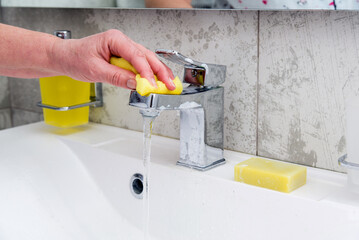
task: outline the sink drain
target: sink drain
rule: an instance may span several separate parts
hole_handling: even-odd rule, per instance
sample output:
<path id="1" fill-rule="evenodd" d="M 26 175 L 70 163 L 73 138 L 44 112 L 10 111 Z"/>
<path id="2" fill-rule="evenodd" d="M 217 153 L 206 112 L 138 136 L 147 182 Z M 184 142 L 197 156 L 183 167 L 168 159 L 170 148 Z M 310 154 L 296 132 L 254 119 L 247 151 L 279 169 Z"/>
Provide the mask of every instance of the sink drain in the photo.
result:
<path id="1" fill-rule="evenodd" d="M 137 173 L 133 175 L 130 180 L 130 186 L 131 192 L 133 196 L 139 199 L 142 199 L 143 197 L 143 187 L 144 189 L 143 182 L 143 175 L 138 173 Z"/>

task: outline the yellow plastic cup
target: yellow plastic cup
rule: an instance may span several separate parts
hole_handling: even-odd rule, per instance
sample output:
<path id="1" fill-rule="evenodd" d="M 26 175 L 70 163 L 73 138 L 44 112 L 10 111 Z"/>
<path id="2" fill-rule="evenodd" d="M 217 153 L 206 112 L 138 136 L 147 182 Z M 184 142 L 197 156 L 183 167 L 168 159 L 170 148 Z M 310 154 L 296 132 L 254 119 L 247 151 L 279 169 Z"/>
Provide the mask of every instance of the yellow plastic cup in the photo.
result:
<path id="1" fill-rule="evenodd" d="M 90 102 L 90 83 L 78 81 L 66 76 L 57 76 L 53 77 L 40 78 L 40 87 L 42 99 L 42 104 L 58 107 L 63 107 L 86 103 Z M 45 123 L 54 126 L 64 128 L 72 127 L 82 125 L 88 123 L 89 117 L 89 106 L 83 107 L 66 111 L 60 111 L 49 109 L 44 108 L 43 110 Z"/>

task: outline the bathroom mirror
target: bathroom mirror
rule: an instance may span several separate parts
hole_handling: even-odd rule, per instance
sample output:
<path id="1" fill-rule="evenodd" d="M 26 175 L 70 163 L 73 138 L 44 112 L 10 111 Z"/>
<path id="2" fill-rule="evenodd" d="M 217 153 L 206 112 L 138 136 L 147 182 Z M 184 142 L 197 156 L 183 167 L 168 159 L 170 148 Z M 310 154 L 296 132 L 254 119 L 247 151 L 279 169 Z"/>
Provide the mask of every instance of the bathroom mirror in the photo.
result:
<path id="1" fill-rule="evenodd" d="M 192 0 L 191 4 L 193 8 L 233 9 L 266 10 L 277 10 L 294 9 L 303 10 L 314 9 L 337 10 L 355 10 L 359 9 L 359 0 Z M 77 1 L 69 0 L 54 0 L 50 1 L 46 0 L 0 0 L 0 6 L 7 7 L 41 7 L 86 8 L 146 8 L 145 0 L 75 0 Z M 182 2 L 187 0 L 146 0 L 148 1 L 167 2 L 171 1 L 171 5 L 176 3 L 174 1 Z"/>

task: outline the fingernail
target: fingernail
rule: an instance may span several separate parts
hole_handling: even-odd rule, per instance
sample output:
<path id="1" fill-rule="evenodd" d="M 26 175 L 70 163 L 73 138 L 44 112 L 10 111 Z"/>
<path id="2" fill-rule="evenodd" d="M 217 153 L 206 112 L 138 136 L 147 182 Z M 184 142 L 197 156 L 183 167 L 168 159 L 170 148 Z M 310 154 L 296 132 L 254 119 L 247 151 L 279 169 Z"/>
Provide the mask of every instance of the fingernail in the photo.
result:
<path id="1" fill-rule="evenodd" d="M 176 86 L 171 78 L 169 78 L 170 84 L 175 90 L 176 88 Z"/>
<path id="2" fill-rule="evenodd" d="M 137 84 L 135 80 L 131 79 L 130 78 L 127 82 L 127 87 L 131 89 L 136 89 L 136 84 Z"/>
<path id="3" fill-rule="evenodd" d="M 158 88 L 157 84 L 154 78 L 150 78 L 152 79 L 150 81 L 153 86 L 153 87 Z"/>

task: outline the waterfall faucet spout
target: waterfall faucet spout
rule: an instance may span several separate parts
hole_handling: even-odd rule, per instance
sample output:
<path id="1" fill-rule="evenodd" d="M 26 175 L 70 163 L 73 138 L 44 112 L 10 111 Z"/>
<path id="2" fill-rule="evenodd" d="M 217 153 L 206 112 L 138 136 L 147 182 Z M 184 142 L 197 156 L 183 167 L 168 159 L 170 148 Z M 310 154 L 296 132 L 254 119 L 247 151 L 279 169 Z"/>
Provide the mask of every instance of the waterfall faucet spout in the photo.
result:
<path id="1" fill-rule="evenodd" d="M 164 110 L 180 110 L 180 159 L 176 164 L 204 171 L 225 163 L 223 155 L 223 140 L 224 136 L 223 132 L 224 112 L 223 108 L 224 102 L 224 89 L 220 85 L 225 81 L 226 67 L 222 65 L 208 64 L 198 62 L 190 59 L 174 51 L 161 49 L 156 51 L 158 55 L 173 62 L 184 65 L 184 73 L 183 82 L 191 84 L 179 95 L 171 95 L 151 94 L 148 96 L 141 96 L 135 91 L 131 91 L 129 105 L 143 109 Z"/>

